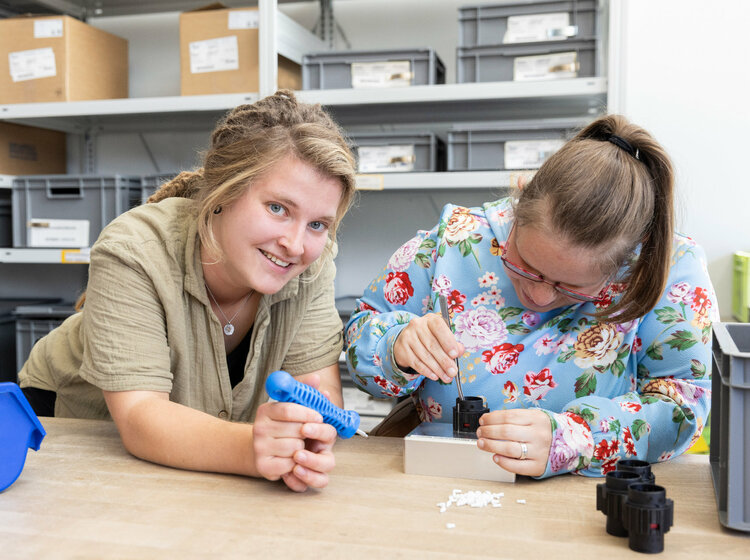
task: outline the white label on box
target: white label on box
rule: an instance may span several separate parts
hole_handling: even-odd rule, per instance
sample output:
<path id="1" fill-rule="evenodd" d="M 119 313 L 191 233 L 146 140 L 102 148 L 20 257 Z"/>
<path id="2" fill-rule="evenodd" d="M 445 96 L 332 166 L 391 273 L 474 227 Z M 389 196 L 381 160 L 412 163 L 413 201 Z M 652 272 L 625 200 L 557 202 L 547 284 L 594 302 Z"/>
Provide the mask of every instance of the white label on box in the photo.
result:
<path id="1" fill-rule="evenodd" d="M 510 16 L 507 20 L 507 28 L 503 39 L 503 43 L 514 43 L 533 42 L 553 40 L 564 40 L 568 37 L 569 15 L 566 11 L 561 13 L 553 13 L 517 16 Z"/>
<path id="2" fill-rule="evenodd" d="M 356 188 L 359 190 L 365 190 L 382 191 L 384 188 L 384 178 L 382 174 L 374 174 L 368 175 L 358 174 L 355 176 Z"/>
<path id="3" fill-rule="evenodd" d="M 63 19 L 45 19 L 43 20 L 34 20 L 34 38 L 57 38 L 63 36 Z"/>
<path id="4" fill-rule="evenodd" d="M 257 10 L 237 10 L 228 12 L 228 29 L 257 29 L 259 26 L 259 16 Z"/>
<path id="5" fill-rule="evenodd" d="M 363 173 L 394 172 L 404 172 L 413 171 L 416 158 L 414 152 L 414 145 L 392 145 L 388 146 L 358 146 L 359 165 L 358 172 Z"/>
<path id="6" fill-rule="evenodd" d="M 384 61 L 380 62 L 363 62 L 351 64 L 352 88 L 379 88 L 400 87 L 411 86 L 413 77 L 410 61 Z"/>
<path id="7" fill-rule="evenodd" d="M 64 248 L 89 247 L 89 220 L 47 219 L 33 219 L 28 222 L 28 236 L 27 243 L 29 247 L 59 247 Z"/>
<path id="8" fill-rule="evenodd" d="M 504 165 L 505 169 L 534 169 L 539 168 L 546 159 L 562 147 L 564 141 L 560 139 L 550 139 L 546 140 L 512 141 L 505 142 L 504 151 Z"/>
<path id="9" fill-rule="evenodd" d="M 56 76 L 56 64 L 54 50 L 50 47 L 14 52 L 9 53 L 9 66 L 11 78 L 15 82 Z"/>
<path id="10" fill-rule="evenodd" d="M 576 52 L 564 52 L 544 55 L 521 57 L 514 58 L 514 81 L 551 80 L 565 78 L 575 78 L 578 74 L 578 61 Z"/>
<path id="11" fill-rule="evenodd" d="M 221 38 L 192 42 L 189 45 L 190 59 L 190 68 L 192 74 L 222 71 L 235 70 L 239 69 L 239 61 L 238 42 L 236 36 L 230 36 Z"/>

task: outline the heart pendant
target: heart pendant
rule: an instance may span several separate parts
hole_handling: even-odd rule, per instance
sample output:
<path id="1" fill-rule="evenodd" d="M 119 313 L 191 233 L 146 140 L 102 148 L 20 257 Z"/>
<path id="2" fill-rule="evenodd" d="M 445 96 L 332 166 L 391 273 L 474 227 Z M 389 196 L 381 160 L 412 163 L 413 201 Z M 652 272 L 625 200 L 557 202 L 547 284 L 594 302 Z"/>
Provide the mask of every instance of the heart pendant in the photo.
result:
<path id="1" fill-rule="evenodd" d="M 225 335 L 229 336 L 233 334 L 235 329 L 233 325 L 231 323 L 227 323 L 223 328 Z"/>

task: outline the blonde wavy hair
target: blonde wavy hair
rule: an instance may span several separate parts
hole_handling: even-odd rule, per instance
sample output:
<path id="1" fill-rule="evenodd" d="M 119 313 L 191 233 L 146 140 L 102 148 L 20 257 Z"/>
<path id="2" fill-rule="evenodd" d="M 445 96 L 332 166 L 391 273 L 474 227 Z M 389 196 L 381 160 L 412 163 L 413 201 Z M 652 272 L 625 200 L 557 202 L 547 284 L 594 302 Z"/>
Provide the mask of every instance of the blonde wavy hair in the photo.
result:
<path id="1" fill-rule="evenodd" d="M 290 90 L 280 90 L 253 104 L 237 106 L 223 118 L 212 133 L 210 146 L 205 155 L 202 167 L 195 171 L 181 173 L 165 184 L 149 198 L 147 202 L 157 202 L 166 198 L 178 196 L 195 200 L 199 207 L 199 235 L 202 243 L 212 254 L 223 255 L 213 234 L 212 227 L 216 209 L 231 204 L 243 195 L 253 182 L 285 158 L 291 155 L 310 165 L 323 175 L 337 180 L 342 186 L 342 196 L 337 210 L 336 221 L 329 230 L 331 238 L 335 239 L 337 227 L 354 200 L 356 163 L 342 131 L 329 115 L 318 105 L 300 103 Z M 333 246 L 329 242 L 327 251 Z"/>
<path id="2" fill-rule="evenodd" d="M 223 252 L 214 236 L 212 227 L 216 209 L 230 205 L 252 187 L 253 182 L 288 156 L 293 156 L 315 168 L 321 175 L 337 180 L 342 188 L 342 195 L 337 209 L 336 220 L 329 230 L 330 240 L 324 254 L 332 252 L 339 223 L 352 204 L 356 193 L 355 184 L 356 163 L 342 130 L 319 104 L 307 104 L 299 102 L 290 90 L 279 90 L 274 94 L 251 104 L 240 105 L 227 113 L 219 122 L 211 134 L 210 145 L 204 155 L 202 167 L 196 170 L 183 172 L 161 186 L 147 201 L 153 203 L 172 197 L 182 197 L 195 200 L 198 206 L 198 231 L 201 242 L 207 250 L 223 259 Z M 85 292 L 77 302 L 76 309 L 80 310 L 85 300 Z"/>

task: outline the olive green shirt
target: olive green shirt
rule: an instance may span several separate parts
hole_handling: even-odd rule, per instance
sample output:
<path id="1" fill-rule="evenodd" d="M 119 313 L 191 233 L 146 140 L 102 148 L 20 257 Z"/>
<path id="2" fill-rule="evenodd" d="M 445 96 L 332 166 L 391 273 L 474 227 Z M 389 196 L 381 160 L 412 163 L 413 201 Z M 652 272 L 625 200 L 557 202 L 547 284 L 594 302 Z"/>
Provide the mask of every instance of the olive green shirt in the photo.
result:
<path id="1" fill-rule="evenodd" d="M 220 417 L 238 421 L 253 421 L 258 406 L 269 399 L 263 388 L 266 376 L 276 369 L 285 369 L 295 376 L 336 364 L 342 349 L 342 324 L 334 302 L 335 245 L 299 277 L 273 295 L 262 295 L 255 320 L 242 382 L 231 388 L 221 325 L 211 308 L 203 278 L 195 202 L 182 198 L 168 198 L 159 203 L 141 206 L 123 214 L 108 225 L 92 248 L 85 307 L 37 343 L 19 374 L 21 387 L 35 387 L 57 392 L 55 416 L 86 418 L 110 418 L 101 390 L 114 391 L 143 390 L 169 393 L 170 400 Z"/>

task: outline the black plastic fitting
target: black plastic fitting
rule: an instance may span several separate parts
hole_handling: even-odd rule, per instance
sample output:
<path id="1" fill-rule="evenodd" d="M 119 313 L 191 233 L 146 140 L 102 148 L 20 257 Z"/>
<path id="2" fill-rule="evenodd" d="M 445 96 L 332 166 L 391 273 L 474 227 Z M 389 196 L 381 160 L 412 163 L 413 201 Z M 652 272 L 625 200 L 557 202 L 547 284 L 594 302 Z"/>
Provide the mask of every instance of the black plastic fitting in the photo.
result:
<path id="1" fill-rule="evenodd" d="M 639 475 L 642 482 L 654 484 L 655 478 L 652 472 L 650 463 L 636 459 L 620 459 L 616 465 L 616 470 L 621 471 L 633 472 Z"/>
<path id="2" fill-rule="evenodd" d="M 483 398 L 474 396 L 469 396 L 462 399 L 456 397 L 456 404 L 453 408 L 453 428 L 454 434 L 475 434 L 479 426 L 479 418 L 484 414 L 489 412 L 489 408 L 486 405 Z"/>
<path id="3" fill-rule="evenodd" d="M 605 483 L 597 484 L 597 510 L 602 512 L 607 516 L 606 531 L 615 536 L 628 536 L 627 529 L 623 526 L 622 516 L 623 506 L 628 496 L 628 489 L 630 485 L 641 481 L 638 474 L 632 472 L 615 470 L 608 472 L 605 476 Z"/>
<path id="4" fill-rule="evenodd" d="M 645 553 L 661 553 L 664 548 L 664 535 L 673 524 L 673 517 L 674 505 L 672 500 L 666 498 L 666 492 L 664 488 L 657 485 L 645 483 L 637 483 L 629 485 L 627 498 L 623 506 L 622 515 L 623 524 L 628 533 L 629 539 L 629 547 L 635 551 Z"/>

